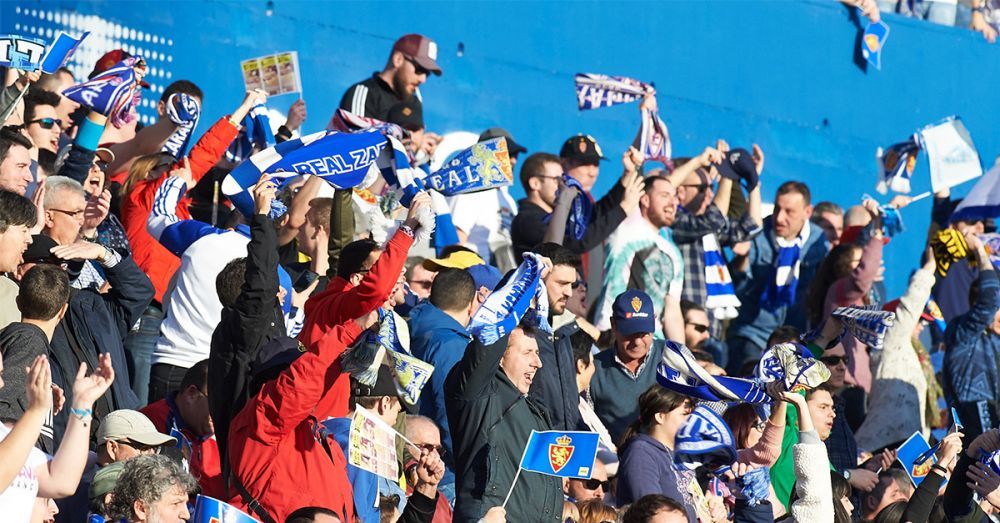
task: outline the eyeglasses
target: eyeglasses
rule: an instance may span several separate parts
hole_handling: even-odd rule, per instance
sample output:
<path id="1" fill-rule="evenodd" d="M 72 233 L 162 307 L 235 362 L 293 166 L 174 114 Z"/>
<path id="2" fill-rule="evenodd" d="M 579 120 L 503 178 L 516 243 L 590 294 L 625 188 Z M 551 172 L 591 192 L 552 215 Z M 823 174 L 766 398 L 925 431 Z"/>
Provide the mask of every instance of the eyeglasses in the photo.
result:
<path id="1" fill-rule="evenodd" d="M 432 286 L 434 280 L 415 280 L 408 283 L 412 287 L 417 287 L 425 289 L 430 289 Z"/>
<path id="2" fill-rule="evenodd" d="M 439 445 L 434 445 L 427 443 L 423 444 L 420 444 L 416 446 L 422 450 L 431 451 L 436 451 L 439 455 L 443 455 L 444 450 L 443 446 Z"/>
<path id="3" fill-rule="evenodd" d="M 159 454 L 161 446 L 152 446 L 134 442 L 127 440 L 118 441 L 119 445 L 125 445 L 129 446 L 133 448 L 137 451 L 144 454 Z"/>
<path id="4" fill-rule="evenodd" d="M 61 129 L 62 120 L 57 118 L 41 118 L 39 119 L 31 120 L 25 125 L 37 124 L 44 129 L 51 129 L 55 126 L 59 126 Z"/>
<path id="5" fill-rule="evenodd" d="M 698 333 L 705 333 L 709 331 L 709 325 L 693 323 L 689 323 L 688 326 L 689 325 L 695 329 Z"/>
<path id="6" fill-rule="evenodd" d="M 836 366 L 842 364 L 846 364 L 847 360 L 846 356 L 825 356 L 820 358 L 820 361 L 829 367 Z"/>
<path id="7" fill-rule="evenodd" d="M 85 210 L 71 211 L 59 209 L 51 208 L 45 210 L 58 212 L 64 214 L 73 219 L 82 219 L 85 212 Z"/>
<path id="8" fill-rule="evenodd" d="M 682 187 L 689 188 L 693 188 L 697 189 L 697 192 L 702 192 L 706 190 L 712 186 L 708 184 L 684 184 L 680 186 Z"/>
<path id="9" fill-rule="evenodd" d="M 562 178 L 562 176 L 553 176 L 539 175 L 535 175 L 534 178 L 557 180 Z"/>
<path id="10" fill-rule="evenodd" d="M 103 161 L 97 160 L 96 160 L 92 163 L 92 167 L 95 167 L 103 172 L 104 170 L 105 172 L 108 167 L 108 163 Z"/>
<path id="11" fill-rule="evenodd" d="M 607 480 L 602 480 L 591 478 L 582 482 L 584 487 L 588 490 L 595 490 L 600 487 L 606 492 L 610 490 L 610 482 Z"/>
<path id="12" fill-rule="evenodd" d="M 411 58 L 407 57 L 407 61 L 409 61 L 413 66 L 417 75 L 429 75 L 430 71 L 419 64 L 415 60 Z"/>

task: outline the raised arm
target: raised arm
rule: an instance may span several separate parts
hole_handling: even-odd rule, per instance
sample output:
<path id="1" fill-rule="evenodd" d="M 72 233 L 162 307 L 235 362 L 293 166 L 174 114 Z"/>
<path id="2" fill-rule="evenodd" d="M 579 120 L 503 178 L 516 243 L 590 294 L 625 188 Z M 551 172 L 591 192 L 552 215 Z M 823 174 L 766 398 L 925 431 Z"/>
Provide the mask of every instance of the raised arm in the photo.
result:
<path id="1" fill-rule="evenodd" d="M 975 252 L 979 273 L 977 283 L 979 291 L 976 301 L 968 312 L 953 320 L 949 326 L 948 332 L 952 340 L 967 340 L 975 337 L 992 323 L 994 316 L 1000 305 L 1000 282 L 981 241 L 975 233 L 966 233 L 966 239 L 970 251 Z"/>
<path id="2" fill-rule="evenodd" d="M 180 257 L 189 246 L 202 237 L 211 234 L 223 232 L 223 230 L 202 222 L 191 219 L 182 221 L 176 213 L 176 208 L 186 189 L 192 183 L 190 170 L 185 159 L 183 167 L 175 169 L 171 174 L 157 190 L 154 197 L 154 202 L 147 223 L 147 229 L 151 236 L 161 243 L 167 250 Z"/>
<path id="3" fill-rule="evenodd" d="M 562 244 L 565 236 L 566 226 L 573 201 L 580 193 L 577 188 L 569 187 L 563 185 L 551 217 L 544 237 L 542 241 Z"/>
<path id="4" fill-rule="evenodd" d="M 157 122 L 142 129 L 131 140 L 113 145 L 110 148 L 115 155 L 115 160 L 109 164 L 107 172 L 114 173 L 127 170 L 135 159 L 142 156 L 158 152 L 178 126 L 169 117 L 160 117 Z"/>
<path id="5" fill-rule="evenodd" d="M 27 373 L 26 383 L 28 402 L 27 409 L 0 444 L 0 485 L 5 491 L 15 479 L 26 462 L 30 452 L 38 438 L 45 419 L 52 406 L 52 382 L 49 364 L 45 356 L 36 357 Z"/>
<path id="6" fill-rule="evenodd" d="M 507 348 L 510 333 L 490 345 L 484 345 L 475 337 L 466 348 L 463 357 L 452 369 L 445 383 L 445 396 L 466 400 L 474 399 L 484 394 L 489 383 L 499 367 L 500 362 Z"/>

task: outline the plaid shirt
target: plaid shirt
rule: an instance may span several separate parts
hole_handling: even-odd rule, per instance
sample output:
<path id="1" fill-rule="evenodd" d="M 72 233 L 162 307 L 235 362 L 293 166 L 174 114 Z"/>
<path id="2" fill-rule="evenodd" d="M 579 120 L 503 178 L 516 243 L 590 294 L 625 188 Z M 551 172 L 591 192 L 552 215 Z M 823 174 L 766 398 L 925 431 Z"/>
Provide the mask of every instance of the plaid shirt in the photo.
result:
<path id="1" fill-rule="evenodd" d="M 703 305 L 707 298 L 705 279 L 705 255 L 702 239 L 705 234 L 716 233 L 720 248 L 752 239 L 763 229 L 753 221 L 748 214 L 744 214 L 737 222 L 731 222 L 713 202 L 702 215 L 695 215 L 679 207 L 676 222 L 671 226 L 674 242 L 682 253 L 685 271 L 682 299 Z"/>

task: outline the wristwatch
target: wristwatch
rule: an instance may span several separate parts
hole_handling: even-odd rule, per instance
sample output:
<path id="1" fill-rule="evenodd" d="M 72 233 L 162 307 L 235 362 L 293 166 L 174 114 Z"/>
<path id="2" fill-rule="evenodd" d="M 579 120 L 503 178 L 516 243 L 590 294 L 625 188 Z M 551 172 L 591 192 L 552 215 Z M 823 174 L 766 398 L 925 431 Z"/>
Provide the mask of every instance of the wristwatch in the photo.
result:
<path id="1" fill-rule="evenodd" d="M 843 472 L 843 476 L 845 480 L 849 481 L 851 477 L 851 472 L 850 470 L 846 470 Z"/>

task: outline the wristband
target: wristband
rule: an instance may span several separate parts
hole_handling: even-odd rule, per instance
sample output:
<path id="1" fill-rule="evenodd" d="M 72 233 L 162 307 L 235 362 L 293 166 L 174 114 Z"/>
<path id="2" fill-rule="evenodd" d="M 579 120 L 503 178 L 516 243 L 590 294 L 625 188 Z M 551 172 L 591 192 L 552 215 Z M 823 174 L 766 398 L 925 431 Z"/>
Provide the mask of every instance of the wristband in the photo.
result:
<path id="1" fill-rule="evenodd" d="M 400 231 L 404 233 L 412 238 L 414 238 L 415 234 L 413 230 L 410 226 L 403 224 L 397 229 Z"/>
<path id="2" fill-rule="evenodd" d="M 84 409 L 74 408 L 69 409 L 70 414 L 76 417 L 82 421 L 86 421 L 86 419 L 92 417 L 93 411 L 91 408 Z"/>
<path id="3" fill-rule="evenodd" d="M 942 475 L 947 475 L 948 473 L 947 469 L 942 466 L 938 464 L 935 464 L 931 466 L 931 470 L 932 470 L 936 469 L 940 471 Z"/>

